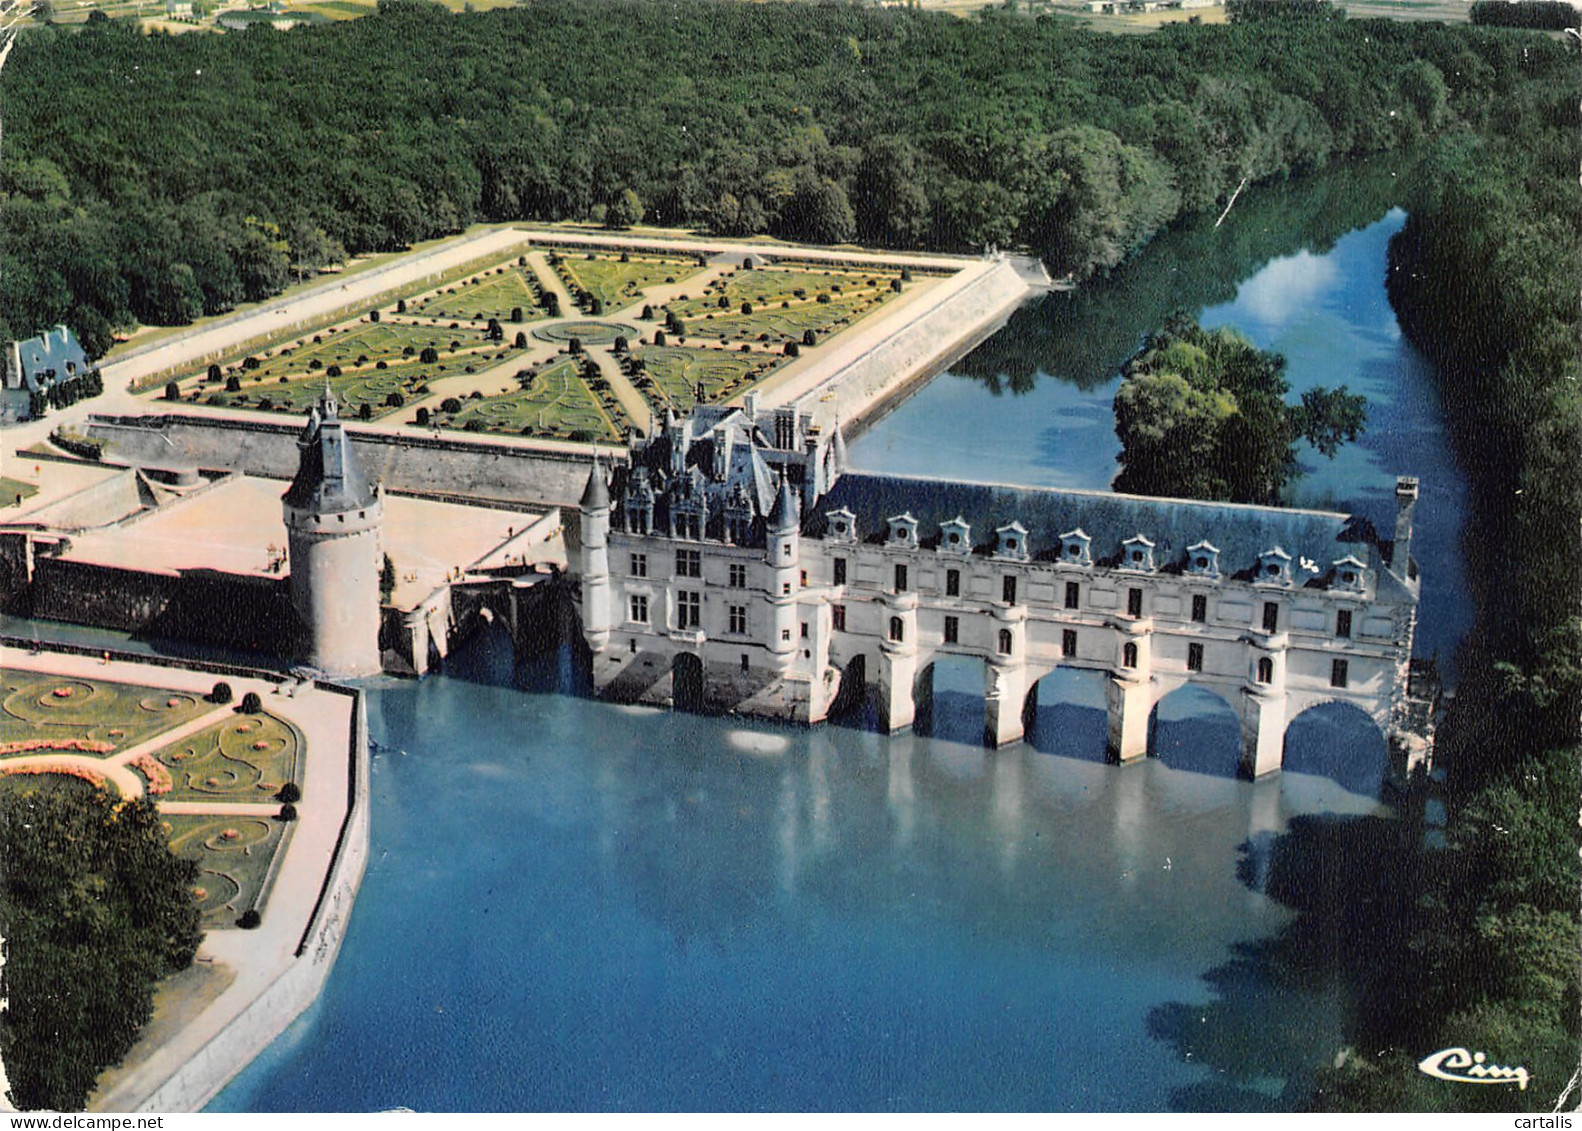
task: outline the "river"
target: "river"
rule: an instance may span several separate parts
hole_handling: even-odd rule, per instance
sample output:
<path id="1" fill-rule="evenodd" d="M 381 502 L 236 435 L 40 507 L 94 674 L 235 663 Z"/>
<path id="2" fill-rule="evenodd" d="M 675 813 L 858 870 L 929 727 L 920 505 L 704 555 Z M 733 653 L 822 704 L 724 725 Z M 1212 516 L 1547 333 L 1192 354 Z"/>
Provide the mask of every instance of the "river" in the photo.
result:
<path id="1" fill-rule="evenodd" d="M 1190 699 L 1160 712 L 1156 758 L 1123 769 L 1102 763 L 1102 698 L 1081 680 L 1045 694 L 1029 743 L 996 753 L 980 749 L 981 675 L 940 672 L 936 708 L 918 734 L 884 738 L 856 721 L 810 729 L 611 706 L 586 699 L 568 653 L 519 665 L 499 636 L 485 636 L 431 679 L 372 682 L 372 861 L 336 968 L 319 1002 L 214 1101 L 213 1110 L 850 1109 L 1285 1110 L 1305 1103 L 1315 1070 L 1334 1056 L 1352 1009 L 1356 930 L 1344 896 L 1399 824 L 1371 784 L 1293 772 L 1251 784 L 1223 773 L 1224 720 Z M 1418 552 L 1425 578 L 1418 651 L 1447 659 L 1471 618 L 1456 582 L 1463 489 L 1448 456 L 1425 365 L 1401 339 L 1382 292 L 1384 242 L 1401 223 L 1387 171 L 1245 194 L 1218 235 L 1202 224 L 1165 235 L 1107 282 L 1029 305 L 997 336 L 851 445 L 859 467 L 1095 488 L 1109 483 L 1116 449 L 1108 408 L 1118 365 L 1162 314 L 1180 306 L 1288 354 L 1293 385 L 1346 382 L 1371 398 L 1367 437 L 1333 465 L 1313 461 L 1300 495 L 1378 511 L 1399 471 L 1424 477 Z M 1378 742 L 1319 721 L 1292 742 L 1347 742 L 1376 758 Z"/>

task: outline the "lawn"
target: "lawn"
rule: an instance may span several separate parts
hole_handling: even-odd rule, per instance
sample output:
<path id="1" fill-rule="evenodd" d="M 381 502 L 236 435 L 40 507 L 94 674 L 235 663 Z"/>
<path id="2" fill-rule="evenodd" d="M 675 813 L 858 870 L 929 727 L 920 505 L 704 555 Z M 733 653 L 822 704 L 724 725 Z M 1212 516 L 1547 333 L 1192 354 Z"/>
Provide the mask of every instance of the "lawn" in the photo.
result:
<path id="1" fill-rule="evenodd" d="M 195 694 L 99 680 L 47 676 L 5 669 L 0 674 L 4 697 L 0 702 L 0 743 L 55 743 L 58 750 L 73 742 L 87 743 L 87 748 L 70 752 L 103 755 L 135 745 L 214 709 Z M 97 750 L 97 745 L 108 745 L 112 750 Z M 36 751 L 15 750 L 11 753 L 31 753 Z"/>
<path id="2" fill-rule="evenodd" d="M 302 414 L 321 396 L 327 383 L 341 403 L 344 415 L 374 420 L 425 394 L 428 383 L 490 367 L 517 353 L 514 332 L 508 331 L 504 341 L 490 341 L 483 326 L 448 328 L 385 322 L 361 322 L 325 331 L 224 367 L 223 384 L 206 373 L 183 384 L 183 394 L 215 405 Z M 432 348 L 438 360 L 425 362 L 421 355 Z"/>
<path id="3" fill-rule="evenodd" d="M 498 319 L 513 335 L 511 315 L 516 308 L 522 310 L 524 323 L 543 317 L 530 269 L 511 265 L 499 267 L 408 303 L 406 315 L 484 323 L 491 318 Z"/>
<path id="4" fill-rule="evenodd" d="M 296 777 L 304 741 L 293 725 L 265 713 L 234 717 L 200 731 L 155 753 L 154 757 L 171 771 L 172 787 L 162 800 L 179 801 L 266 801 Z"/>
<path id="5" fill-rule="evenodd" d="M 439 427 L 502 434 L 551 436 L 617 442 L 622 439 L 627 420 L 612 396 L 600 397 L 580 375 L 578 363 L 568 358 L 526 378 L 526 387 L 517 392 L 463 401 L 459 411 L 452 414 L 436 413 L 430 420 Z"/>
<path id="6" fill-rule="evenodd" d="M 6 477 L 0 477 L 0 507 L 20 505 L 24 500 L 33 496 L 39 491 L 37 486 L 27 482 Z"/>
<path id="7" fill-rule="evenodd" d="M 699 403 L 717 403 L 745 391 L 766 377 L 784 359 L 770 355 L 697 348 L 644 346 L 634 355 L 641 368 L 633 377 L 633 383 L 658 411 L 668 404 L 683 414 Z"/>
<path id="8" fill-rule="evenodd" d="M 740 270 L 713 282 L 701 296 L 669 304 L 665 310 L 683 320 L 688 337 L 779 343 L 800 339 L 810 329 L 821 338 L 840 331 L 871 313 L 895 294 L 892 285 L 900 276 L 894 272 L 818 272 L 796 269 L 757 268 L 751 271 Z"/>
<path id="9" fill-rule="evenodd" d="M 262 816 L 179 814 L 161 814 L 174 852 L 198 860 L 201 870 L 193 895 L 199 900 L 205 928 L 231 927 L 242 913 L 251 908 L 262 909 L 263 889 L 271 864 L 284 839 L 289 823 Z"/>
<path id="10" fill-rule="evenodd" d="M 611 312 L 637 302 L 646 288 L 657 283 L 672 283 L 681 281 L 700 270 L 696 260 L 632 255 L 587 253 L 581 256 L 566 254 L 558 257 L 557 270 L 575 299 L 598 299 L 606 310 Z"/>

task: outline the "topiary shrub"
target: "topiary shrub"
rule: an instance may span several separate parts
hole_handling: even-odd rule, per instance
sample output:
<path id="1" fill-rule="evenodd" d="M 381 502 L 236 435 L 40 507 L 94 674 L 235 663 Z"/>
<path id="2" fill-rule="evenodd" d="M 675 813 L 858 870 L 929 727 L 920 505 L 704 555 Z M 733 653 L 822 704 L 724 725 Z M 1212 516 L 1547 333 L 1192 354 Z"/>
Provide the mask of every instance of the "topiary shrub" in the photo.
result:
<path id="1" fill-rule="evenodd" d="M 301 800 L 302 794 L 300 786 L 295 782 L 286 782 L 275 795 L 277 799 L 286 804 L 294 804 Z"/>
<path id="2" fill-rule="evenodd" d="M 447 397 L 440 403 L 440 411 L 452 415 L 460 412 L 462 407 L 460 400 L 454 397 Z"/>
<path id="3" fill-rule="evenodd" d="M 284 822 L 288 822 L 295 821 L 298 816 L 297 810 L 293 804 L 282 804 L 278 814 L 278 819 Z"/>
<path id="4" fill-rule="evenodd" d="M 792 341 L 785 344 L 784 349 L 784 355 L 791 358 L 797 358 L 800 354 L 800 348 L 797 342 Z"/>
<path id="5" fill-rule="evenodd" d="M 815 331 L 811 329 L 806 329 L 803 334 L 801 343 L 805 346 L 812 347 L 818 344 L 817 336 Z"/>
<path id="6" fill-rule="evenodd" d="M 181 399 L 181 393 L 179 383 L 175 381 L 169 381 L 164 388 L 164 399 L 168 401 L 176 401 Z"/>
<path id="7" fill-rule="evenodd" d="M 421 407 L 417 409 L 415 416 L 415 422 L 421 426 L 427 426 L 430 421 L 430 410 L 426 407 Z"/>
<path id="8" fill-rule="evenodd" d="M 237 926 L 242 929 L 251 930 L 258 928 L 261 923 L 261 914 L 255 909 L 250 908 L 241 915 L 237 921 Z"/>
<path id="9" fill-rule="evenodd" d="M 396 306 L 396 312 L 399 314 L 404 314 L 407 310 L 407 299 L 398 299 Z"/>
<path id="10" fill-rule="evenodd" d="M 419 355 L 420 362 L 424 364 L 434 364 L 438 362 L 438 352 L 433 346 L 427 346 L 422 349 Z"/>
<path id="11" fill-rule="evenodd" d="M 225 387 L 226 392 L 231 393 L 241 392 L 241 382 L 239 376 L 233 374 L 226 378 Z"/>
<path id="12" fill-rule="evenodd" d="M 359 406 L 357 415 L 360 420 L 369 422 L 372 418 L 372 407 L 370 403 L 364 402 Z"/>
<path id="13" fill-rule="evenodd" d="M 257 714 L 262 712 L 263 708 L 261 699 L 257 692 L 249 691 L 243 695 L 239 709 L 243 714 Z"/>
<path id="14" fill-rule="evenodd" d="M 380 322 L 381 314 L 378 309 L 374 309 L 369 312 L 368 318 L 371 323 L 376 323 Z"/>
<path id="15" fill-rule="evenodd" d="M 227 704 L 231 702 L 233 697 L 233 691 L 230 685 L 224 681 L 216 681 L 207 697 L 208 702 L 219 704 Z"/>
<path id="16" fill-rule="evenodd" d="M 514 344 L 514 348 L 519 349 L 526 349 L 529 343 L 525 332 L 519 332 L 515 335 Z"/>

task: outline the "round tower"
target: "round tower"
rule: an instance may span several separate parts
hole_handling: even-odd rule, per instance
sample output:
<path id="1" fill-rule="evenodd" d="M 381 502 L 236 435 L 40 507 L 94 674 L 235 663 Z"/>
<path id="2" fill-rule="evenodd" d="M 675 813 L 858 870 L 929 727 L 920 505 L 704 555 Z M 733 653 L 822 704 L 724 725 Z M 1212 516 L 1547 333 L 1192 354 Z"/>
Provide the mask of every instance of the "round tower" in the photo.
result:
<path id="1" fill-rule="evenodd" d="M 608 644 L 612 626 L 608 542 L 610 524 L 611 500 L 602 470 L 596 457 L 579 503 L 581 546 L 580 550 L 582 615 L 585 639 L 593 653 L 601 652 Z"/>
<path id="2" fill-rule="evenodd" d="M 327 390 L 298 439 L 299 468 L 282 501 L 288 535 L 289 593 L 298 621 L 295 654 L 299 662 L 336 678 L 378 674 L 382 669 L 379 641 L 381 611 L 380 592 L 382 494 L 369 484 L 345 434 L 333 395 Z"/>
<path id="3" fill-rule="evenodd" d="M 789 667 L 795 655 L 797 645 L 796 622 L 797 618 L 800 508 L 790 483 L 782 476 L 778 493 L 766 524 L 766 561 L 770 568 L 770 587 L 767 594 L 772 631 L 767 646 L 782 670 Z"/>

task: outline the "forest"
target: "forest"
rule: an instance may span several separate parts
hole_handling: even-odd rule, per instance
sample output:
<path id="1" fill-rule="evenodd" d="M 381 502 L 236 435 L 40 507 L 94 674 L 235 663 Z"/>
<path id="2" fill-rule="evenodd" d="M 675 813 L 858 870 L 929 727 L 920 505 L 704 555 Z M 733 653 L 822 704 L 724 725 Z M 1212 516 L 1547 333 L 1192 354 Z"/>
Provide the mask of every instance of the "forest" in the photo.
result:
<path id="1" fill-rule="evenodd" d="M 1174 25 L 1146 38 L 1091 33 L 1061 18 L 990 11 L 969 21 L 938 13 L 829 4 L 624 3 L 566 0 L 457 16 L 421 0 L 385 0 L 374 17 L 281 32 L 262 26 L 234 35 L 141 35 L 132 24 L 100 17 L 79 28 L 44 27 L 21 36 L 2 76 L 6 113 L 0 207 L 0 335 L 25 335 L 64 320 L 96 355 L 134 323 L 179 324 L 261 298 L 345 255 L 398 248 L 484 220 L 620 220 L 637 205 L 648 222 L 736 235 L 764 232 L 804 240 L 963 250 L 1023 246 L 1043 257 L 1056 276 L 1107 271 L 1177 215 L 1219 208 L 1239 184 L 1298 175 L 1337 159 L 1409 147 L 1455 126 L 1498 132 L 1517 88 L 1562 83 L 1563 45 L 1502 30 L 1340 19 L 1319 5 L 1239 5 L 1229 26 Z"/>

